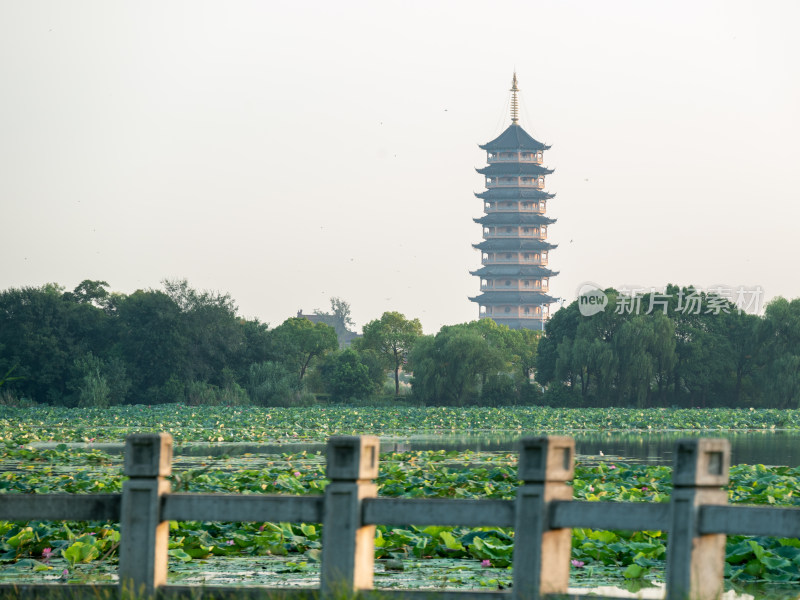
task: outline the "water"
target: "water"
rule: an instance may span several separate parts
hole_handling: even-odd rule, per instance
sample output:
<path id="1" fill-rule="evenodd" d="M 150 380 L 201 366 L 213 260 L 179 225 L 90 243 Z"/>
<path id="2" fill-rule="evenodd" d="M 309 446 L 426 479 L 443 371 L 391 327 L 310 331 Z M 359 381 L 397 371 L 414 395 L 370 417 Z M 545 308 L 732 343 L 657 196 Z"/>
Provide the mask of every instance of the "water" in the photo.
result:
<path id="1" fill-rule="evenodd" d="M 672 431 L 644 432 L 640 431 L 576 432 L 547 433 L 571 436 L 576 440 L 576 452 L 579 457 L 597 457 L 601 454 L 621 461 L 671 465 L 676 441 L 687 437 L 721 437 L 730 440 L 732 449 L 732 464 L 763 464 L 769 466 L 800 466 L 800 432 L 787 430 L 752 430 L 748 431 Z M 441 450 L 515 452 L 521 437 L 537 433 L 516 431 L 482 434 L 422 434 L 405 437 L 381 437 L 381 452 L 424 450 Z M 211 456 L 253 454 L 277 454 L 303 452 L 325 452 L 326 444 L 299 442 L 266 444 L 218 442 L 177 444 L 173 452 L 177 456 Z M 93 444 L 73 443 L 67 447 L 93 448 L 120 455 L 125 447 L 120 443 L 99 443 Z M 45 442 L 31 444 L 36 447 L 54 447 L 58 444 Z"/>
<path id="2" fill-rule="evenodd" d="M 692 437 L 720 437 L 730 440 L 732 451 L 731 464 L 762 464 L 770 466 L 800 466 L 800 432 L 795 431 L 699 432 L 695 431 L 639 432 L 613 432 L 565 432 L 561 434 L 575 438 L 577 456 L 599 456 L 601 452 L 607 457 L 618 457 L 620 461 L 639 462 L 650 464 L 672 464 L 674 448 L 677 440 Z M 412 436 L 400 439 L 382 439 L 381 451 L 432 450 L 442 449 L 484 451 L 516 451 L 518 440 L 525 434 L 510 432 L 505 434 Z"/>

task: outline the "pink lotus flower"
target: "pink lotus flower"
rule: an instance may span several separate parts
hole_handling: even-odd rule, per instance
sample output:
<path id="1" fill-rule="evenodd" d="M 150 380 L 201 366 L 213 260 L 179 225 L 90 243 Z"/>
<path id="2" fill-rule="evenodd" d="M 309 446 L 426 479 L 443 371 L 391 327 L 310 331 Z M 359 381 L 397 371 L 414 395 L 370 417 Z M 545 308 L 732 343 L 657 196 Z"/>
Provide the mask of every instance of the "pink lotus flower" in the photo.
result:
<path id="1" fill-rule="evenodd" d="M 483 561 L 482 559 L 481 566 L 484 567 L 491 567 L 492 565 L 490 560 L 488 559 L 484 559 Z"/>
<path id="2" fill-rule="evenodd" d="M 609 466 L 610 471 L 611 470 L 616 469 L 616 466 L 612 464 L 612 465 Z"/>
<path id="3" fill-rule="evenodd" d="M 297 477 L 301 476 L 301 473 L 299 471 L 295 471 L 294 474 L 295 477 Z"/>
<path id="4" fill-rule="evenodd" d="M 47 547 L 42 550 L 42 557 L 46 563 L 49 559 L 52 553 L 52 548 L 48 547 Z"/>
<path id="5" fill-rule="evenodd" d="M 585 564 L 584 562 L 576 559 L 572 559 L 570 564 L 576 568 L 582 568 L 586 565 Z"/>

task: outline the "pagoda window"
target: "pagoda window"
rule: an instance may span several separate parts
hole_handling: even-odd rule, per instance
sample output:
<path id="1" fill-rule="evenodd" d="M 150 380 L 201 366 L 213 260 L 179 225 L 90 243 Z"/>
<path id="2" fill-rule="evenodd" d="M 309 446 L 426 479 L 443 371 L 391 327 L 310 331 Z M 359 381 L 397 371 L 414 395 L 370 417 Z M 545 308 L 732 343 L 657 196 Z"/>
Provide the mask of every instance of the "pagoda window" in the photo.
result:
<path id="1" fill-rule="evenodd" d="M 512 284 L 511 283 L 510 280 L 506 280 L 504 283 L 505 286 L 508 287 Z"/>
<path id="2" fill-rule="evenodd" d="M 529 233 L 530 229 L 528 227 L 524 227 L 526 228 L 523 228 L 523 232 L 525 233 Z"/>
<path id="3" fill-rule="evenodd" d="M 540 287 L 541 285 L 541 280 L 536 280 L 535 282 L 536 286 Z"/>
<path id="4" fill-rule="evenodd" d="M 529 260 L 530 258 L 530 253 L 525 253 L 524 255 L 524 259 Z"/>
<path id="5" fill-rule="evenodd" d="M 504 308 L 504 312 L 506 313 L 510 313 L 511 312 L 511 308 L 507 306 Z"/>
<path id="6" fill-rule="evenodd" d="M 505 229 L 506 233 L 511 233 L 512 229 L 511 227 L 506 227 Z"/>
<path id="7" fill-rule="evenodd" d="M 529 280 L 525 280 L 524 283 L 524 287 L 529 287 L 530 283 L 530 281 Z"/>
<path id="8" fill-rule="evenodd" d="M 530 309 L 529 307 L 525 307 L 524 310 L 524 314 L 528 315 L 529 313 L 530 315 Z"/>
<path id="9" fill-rule="evenodd" d="M 506 253 L 506 259 L 510 259 L 512 258 L 512 254 L 510 253 Z"/>

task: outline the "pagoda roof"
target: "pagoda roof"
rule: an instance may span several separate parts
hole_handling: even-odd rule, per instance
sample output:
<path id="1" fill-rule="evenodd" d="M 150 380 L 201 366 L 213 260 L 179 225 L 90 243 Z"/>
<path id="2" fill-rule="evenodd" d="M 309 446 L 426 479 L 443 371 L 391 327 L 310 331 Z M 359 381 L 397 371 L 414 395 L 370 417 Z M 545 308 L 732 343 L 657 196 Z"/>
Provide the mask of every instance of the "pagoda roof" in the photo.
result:
<path id="1" fill-rule="evenodd" d="M 502 265 L 490 265 L 484 266 L 477 270 L 469 272 L 472 275 L 486 278 L 497 277 L 514 277 L 518 276 L 527 277 L 550 277 L 558 275 L 558 272 L 553 271 L 545 267 L 535 265 L 531 266 L 527 265 L 511 265 L 506 264 Z"/>
<path id="2" fill-rule="evenodd" d="M 538 188 L 524 187 L 512 187 L 494 187 L 479 193 L 475 193 L 476 197 L 486 200 L 523 199 L 549 199 L 555 197 L 556 194 L 547 192 Z"/>
<path id="3" fill-rule="evenodd" d="M 496 162 L 475 170 L 479 173 L 488 176 L 514 175 L 515 176 L 551 174 L 555 171 L 547 168 L 535 163 L 529 162 Z"/>
<path id="4" fill-rule="evenodd" d="M 484 251 L 516 251 L 539 250 L 547 250 L 556 248 L 557 246 L 541 240 L 535 239 L 511 238 L 493 238 L 473 245 L 474 248 Z"/>
<path id="5" fill-rule="evenodd" d="M 526 212 L 494 212 L 485 214 L 481 217 L 472 219 L 474 222 L 484 225 L 506 225 L 549 224 L 555 223 L 556 219 L 544 216 L 543 214 Z"/>
<path id="6" fill-rule="evenodd" d="M 530 291 L 528 292 L 515 290 L 513 291 L 493 291 L 485 292 L 475 297 L 470 297 L 469 300 L 484 305 L 504 305 L 523 305 L 527 304 L 532 305 L 549 304 L 555 302 L 555 298 L 543 293 Z"/>
<path id="7" fill-rule="evenodd" d="M 503 132 L 498 137 L 484 145 L 478 145 L 481 149 L 489 151 L 512 150 L 530 150 L 534 151 L 543 150 L 547 150 L 551 147 L 536 140 L 529 134 L 518 124 L 512 124 Z"/>

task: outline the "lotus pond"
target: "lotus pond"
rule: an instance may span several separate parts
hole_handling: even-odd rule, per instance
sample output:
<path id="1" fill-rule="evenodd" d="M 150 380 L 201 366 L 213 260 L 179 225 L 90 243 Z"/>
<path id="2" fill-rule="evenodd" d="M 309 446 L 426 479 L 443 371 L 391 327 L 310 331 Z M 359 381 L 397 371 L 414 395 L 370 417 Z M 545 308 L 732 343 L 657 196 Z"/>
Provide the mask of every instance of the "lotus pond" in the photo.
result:
<path id="1" fill-rule="evenodd" d="M 290 451 L 295 441 L 317 441 L 334 434 L 376 433 L 401 437 L 417 433 L 497 433 L 569 431 L 584 432 L 634 431 L 649 432 L 683 428 L 709 434 L 753 430 L 764 432 L 798 429 L 798 411 L 682 411 L 602 409 L 570 412 L 551 409 L 376 409 L 354 408 L 285 409 L 203 409 L 180 407 L 123 407 L 104 411 L 68 409 L 1 409 L 0 420 L 0 493 L 107 493 L 121 490 L 121 456 L 90 448 L 70 448 L 65 442 L 118 443 L 130 432 L 169 430 L 179 442 L 248 442 L 276 444 L 287 450 L 281 453 L 176 457 L 172 484 L 175 491 L 254 493 L 322 494 L 326 484 L 323 453 Z M 314 585 L 318 579 L 321 526 L 313 523 L 217 523 L 171 522 L 170 582 Z M 495 528 L 415 527 L 411 524 L 404 528 L 376 528 L 376 587 L 497 588 L 510 584 L 513 530 Z M 114 578 L 118 534 L 117 523 L 0 522 L 0 581 L 46 581 L 66 576 L 76 581 L 95 581 Z M 413 450 L 382 453 L 378 494 L 389 497 L 514 498 L 517 486 L 515 453 L 506 451 Z M 585 588 L 612 581 L 635 589 L 656 585 L 663 577 L 666 535 L 656 531 L 633 532 L 574 529 L 571 585 Z M 671 467 L 632 461 L 608 453 L 580 456 L 573 485 L 575 498 L 593 501 L 669 501 Z M 757 584 L 759 598 L 769 589 L 778 597 L 796 597 L 800 577 L 800 540 L 732 537 L 728 539 L 726 572 L 728 585 L 739 590 Z M 730 502 L 800 506 L 799 467 L 739 464 L 731 468 Z M 51 448 L 32 445 L 50 441 Z M 794 586 L 780 593 L 780 584 Z"/>

